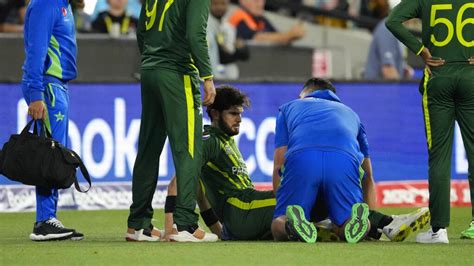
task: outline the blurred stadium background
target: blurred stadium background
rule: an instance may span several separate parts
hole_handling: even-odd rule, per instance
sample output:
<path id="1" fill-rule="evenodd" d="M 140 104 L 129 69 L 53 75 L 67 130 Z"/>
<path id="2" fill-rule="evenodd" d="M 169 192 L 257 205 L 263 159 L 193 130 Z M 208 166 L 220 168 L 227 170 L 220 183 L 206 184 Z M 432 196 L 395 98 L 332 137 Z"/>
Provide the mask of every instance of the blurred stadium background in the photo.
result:
<path id="1" fill-rule="evenodd" d="M 367 130 L 377 186 L 378 203 L 381 207 L 426 206 L 428 201 L 427 178 L 427 155 L 423 124 L 421 101 L 418 86 L 421 77 L 422 61 L 410 52 L 406 53 L 405 61 L 415 69 L 413 78 L 393 81 L 362 79 L 372 37 L 372 31 L 384 15 L 378 14 L 391 3 L 386 0 L 357 0 L 352 1 L 336 0 L 273 1 L 267 0 L 265 15 L 278 30 L 286 31 L 299 21 L 304 21 L 306 33 L 302 38 L 286 45 L 278 45 L 253 41 L 246 41 L 250 56 L 247 61 L 238 61 L 239 76 L 235 79 L 217 80 L 216 84 L 230 83 L 245 91 L 252 101 L 253 107 L 245 112 L 241 133 L 236 139 L 247 163 L 252 180 L 261 188 L 270 188 L 275 119 L 279 106 L 297 96 L 303 82 L 311 76 L 325 77 L 334 80 L 342 100 L 359 114 Z M 93 179 L 93 188 L 88 194 L 81 194 L 71 190 L 63 190 L 59 204 L 61 209 L 95 210 L 128 208 L 131 201 L 131 171 L 135 159 L 140 119 L 139 56 L 134 33 L 120 35 L 79 32 L 77 38 L 79 51 L 78 60 L 79 77 L 70 86 L 70 146 L 81 155 Z M 6 142 L 11 134 L 19 132 L 27 122 L 27 109 L 20 90 L 21 68 L 24 58 L 22 33 L 0 33 L 0 143 Z M 458 206 L 470 206 L 469 189 L 466 179 L 467 162 L 460 134 L 457 128 L 454 140 L 452 175 L 452 204 Z M 0 175 L 0 212 L 34 211 L 34 188 L 16 184 Z M 174 171 L 170 152 L 168 147 L 162 155 L 160 166 L 160 184 L 155 195 L 154 206 L 162 208 L 166 194 L 164 189 Z M 98 0 L 86 0 L 80 14 L 90 16 L 94 14 Z M 238 8 L 235 0 L 228 13 Z"/>

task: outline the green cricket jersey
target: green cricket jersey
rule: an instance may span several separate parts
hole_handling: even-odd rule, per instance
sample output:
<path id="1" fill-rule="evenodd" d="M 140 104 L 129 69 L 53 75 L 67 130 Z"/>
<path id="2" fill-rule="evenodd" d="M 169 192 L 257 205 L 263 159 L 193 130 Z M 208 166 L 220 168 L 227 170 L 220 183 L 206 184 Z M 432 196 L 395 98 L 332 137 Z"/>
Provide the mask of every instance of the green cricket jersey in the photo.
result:
<path id="1" fill-rule="evenodd" d="M 176 71 L 187 74 L 193 74 L 199 72 L 200 77 L 204 79 L 212 77 L 212 72 L 208 52 L 206 36 L 207 21 L 209 12 L 210 0 L 145 0 L 142 6 L 141 13 L 137 27 L 137 39 L 140 52 L 142 57 L 141 67 L 144 69 L 162 68 Z"/>
<path id="2" fill-rule="evenodd" d="M 425 46 L 429 49 L 433 57 L 441 57 L 448 63 L 462 62 L 466 63 L 468 58 L 474 57 L 474 4 L 473 0 L 401 0 L 403 1 L 392 10 L 386 22 L 387 28 L 402 42 L 413 52 L 419 55 Z M 422 21 L 422 43 L 401 24 L 403 22 L 412 18 L 420 18 Z"/>
<path id="3" fill-rule="evenodd" d="M 219 215 L 227 198 L 241 196 L 245 189 L 253 189 L 253 185 L 248 175 L 247 168 L 240 152 L 232 137 L 230 137 L 218 128 L 206 125 L 204 128 L 203 139 L 203 165 L 201 175 L 201 179 L 205 186 L 205 193 L 213 208 Z"/>

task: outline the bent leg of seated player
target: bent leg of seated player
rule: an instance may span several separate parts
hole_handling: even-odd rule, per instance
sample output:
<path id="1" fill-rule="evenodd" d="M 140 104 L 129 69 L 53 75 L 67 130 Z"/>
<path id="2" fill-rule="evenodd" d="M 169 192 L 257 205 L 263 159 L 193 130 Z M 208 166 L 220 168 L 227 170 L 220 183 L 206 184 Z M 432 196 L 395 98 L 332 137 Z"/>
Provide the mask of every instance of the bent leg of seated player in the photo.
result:
<path id="1" fill-rule="evenodd" d="M 226 199 L 222 209 L 222 217 L 223 227 L 222 240 L 242 240 L 246 241 L 259 240 L 272 240 L 273 238 L 271 234 L 271 225 L 275 208 L 276 201 L 272 191 L 259 191 L 251 189 L 247 189 L 240 194 L 234 197 L 230 197 Z"/>

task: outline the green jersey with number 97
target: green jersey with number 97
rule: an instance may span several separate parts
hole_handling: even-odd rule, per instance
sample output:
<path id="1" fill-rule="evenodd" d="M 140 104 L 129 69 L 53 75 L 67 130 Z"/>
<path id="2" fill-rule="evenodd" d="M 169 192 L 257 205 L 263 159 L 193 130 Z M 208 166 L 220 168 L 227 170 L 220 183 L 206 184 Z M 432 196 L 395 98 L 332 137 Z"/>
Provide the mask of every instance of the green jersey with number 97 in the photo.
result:
<path id="1" fill-rule="evenodd" d="M 212 72 L 208 52 L 208 47 L 206 37 L 207 20 L 209 13 L 210 0 L 145 0 L 143 4 L 139 21 L 137 27 L 137 40 L 141 55 L 141 69 L 150 69 L 159 68 L 171 70 L 186 74 L 194 74 L 198 72 L 201 78 L 204 79 L 212 77 Z"/>

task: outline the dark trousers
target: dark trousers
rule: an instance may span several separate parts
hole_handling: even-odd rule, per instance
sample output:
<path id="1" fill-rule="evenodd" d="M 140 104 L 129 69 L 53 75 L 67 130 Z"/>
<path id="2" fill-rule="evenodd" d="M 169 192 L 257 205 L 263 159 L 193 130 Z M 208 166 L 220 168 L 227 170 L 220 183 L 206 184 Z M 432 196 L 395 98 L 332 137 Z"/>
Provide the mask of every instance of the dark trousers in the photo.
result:
<path id="1" fill-rule="evenodd" d="M 447 65 L 440 68 L 433 68 L 431 77 L 427 75 L 426 71 L 419 90 L 423 95 L 422 99 L 429 158 L 429 204 L 431 215 L 431 226 L 436 227 L 448 227 L 450 222 L 450 188 L 452 152 L 454 129 L 454 121 L 458 122 L 466 151 L 469 166 L 468 173 L 468 178 L 470 186 L 471 199 L 473 199 L 474 143 L 474 66 L 463 64 Z"/>
<path id="2" fill-rule="evenodd" d="M 177 179 L 177 190 L 176 210 L 174 216 L 175 223 L 182 226 L 197 224 L 198 217 L 195 212 L 197 180 L 201 167 L 202 141 L 202 119 L 201 98 L 197 76 L 159 69 L 147 69 L 141 71 L 142 114 L 137 157 L 134 165 L 132 186 L 133 202 L 130 208 L 130 215 L 128 219 L 128 226 L 137 229 L 150 227 L 153 214 L 152 201 L 158 178 L 159 159 L 167 136 L 169 137 Z"/>

